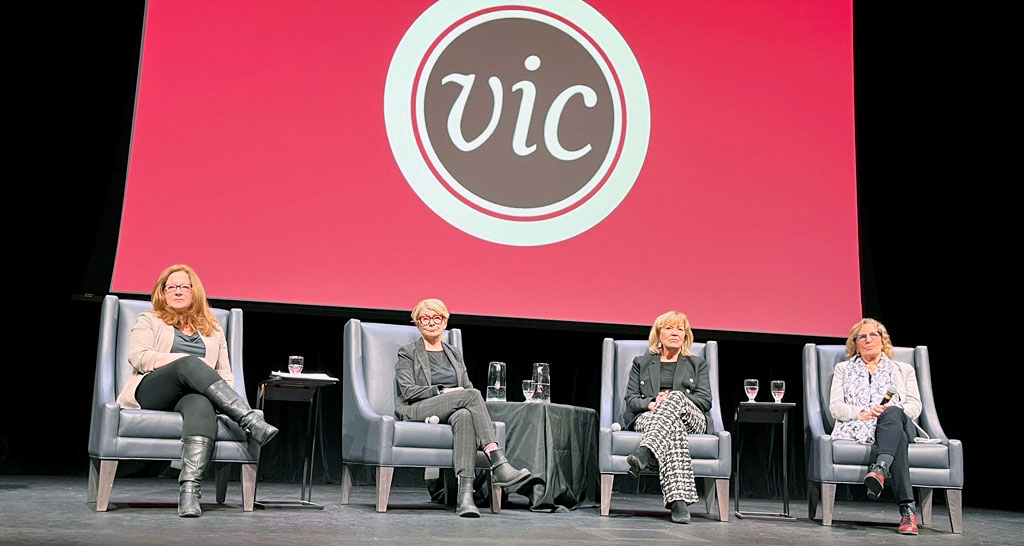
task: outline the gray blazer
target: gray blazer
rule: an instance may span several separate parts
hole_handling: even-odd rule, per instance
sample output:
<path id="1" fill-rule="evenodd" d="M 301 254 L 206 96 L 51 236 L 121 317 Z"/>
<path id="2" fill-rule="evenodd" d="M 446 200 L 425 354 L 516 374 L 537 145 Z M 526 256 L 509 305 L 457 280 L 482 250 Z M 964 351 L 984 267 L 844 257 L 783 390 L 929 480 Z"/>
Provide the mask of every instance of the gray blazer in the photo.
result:
<path id="1" fill-rule="evenodd" d="M 661 385 L 660 356 L 647 353 L 634 358 L 627 385 L 624 400 L 626 408 L 623 412 L 623 422 L 629 423 L 627 428 L 632 428 L 639 414 L 649 410 L 649 404 L 656 396 L 659 391 L 667 389 L 683 392 L 699 409 L 705 413 L 708 434 L 712 434 L 713 422 L 709 414 L 712 404 L 712 394 L 710 386 L 709 369 L 705 360 L 698 356 L 680 356 L 676 363 L 672 385 Z"/>
<path id="2" fill-rule="evenodd" d="M 439 395 L 439 387 L 431 384 L 430 377 L 430 366 L 424 340 L 422 338 L 399 348 L 397 361 L 395 369 L 396 391 L 395 400 L 395 416 L 401 419 L 406 419 L 406 409 L 413 403 L 435 396 Z M 442 342 L 443 350 L 455 369 L 458 380 L 458 386 L 468 389 L 473 388 L 468 376 L 461 351 L 447 343 Z"/>

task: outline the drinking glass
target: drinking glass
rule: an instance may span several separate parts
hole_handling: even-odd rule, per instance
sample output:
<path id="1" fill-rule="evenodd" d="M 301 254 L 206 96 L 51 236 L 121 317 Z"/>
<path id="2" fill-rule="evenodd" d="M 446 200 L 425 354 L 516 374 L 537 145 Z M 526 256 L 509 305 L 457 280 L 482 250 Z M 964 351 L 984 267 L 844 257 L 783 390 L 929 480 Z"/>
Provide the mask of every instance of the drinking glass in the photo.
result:
<path id="1" fill-rule="evenodd" d="M 486 401 L 498 401 L 502 402 L 506 401 L 506 364 L 503 362 L 491 361 L 488 366 L 488 379 L 486 393 Z"/>
<path id="2" fill-rule="evenodd" d="M 300 356 L 289 356 L 288 361 L 288 367 L 289 373 L 297 374 L 301 373 L 304 366 L 304 357 Z"/>
<path id="3" fill-rule="evenodd" d="M 780 403 L 784 395 L 785 389 L 785 382 L 782 380 L 772 380 L 770 386 L 772 395 L 776 403 Z"/>
<path id="4" fill-rule="evenodd" d="M 535 386 L 535 398 L 541 402 L 550 402 L 550 371 L 549 364 L 545 363 L 535 363 L 533 366 L 533 379 Z"/>
<path id="5" fill-rule="evenodd" d="M 756 379 L 744 379 L 744 386 L 745 392 L 748 397 L 748 402 L 754 402 L 757 393 L 759 388 L 759 381 Z"/>
<path id="6" fill-rule="evenodd" d="M 535 385 L 533 380 L 522 380 L 522 390 L 525 400 L 527 403 L 531 402 L 534 394 Z"/>

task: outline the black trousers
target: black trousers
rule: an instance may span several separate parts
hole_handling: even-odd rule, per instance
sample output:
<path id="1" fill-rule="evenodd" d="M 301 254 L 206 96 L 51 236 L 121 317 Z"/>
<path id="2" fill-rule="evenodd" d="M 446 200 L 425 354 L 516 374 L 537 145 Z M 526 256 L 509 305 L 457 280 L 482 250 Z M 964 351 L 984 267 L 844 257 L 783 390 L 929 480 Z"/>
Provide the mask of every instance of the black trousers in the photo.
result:
<path id="1" fill-rule="evenodd" d="M 193 356 L 186 356 L 155 370 L 144 377 L 136 389 L 135 396 L 141 407 L 145 409 L 176 411 L 182 414 L 183 420 L 182 436 L 203 436 L 212 440 L 216 439 L 217 424 L 215 410 L 211 402 L 203 393 L 214 383 L 222 379 L 219 374 L 197 357 Z"/>
<path id="2" fill-rule="evenodd" d="M 890 478 L 892 482 L 892 489 L 898 503 L 908 503 L 914 500 L 913 491 L 910 478 L 908 447 L 911 440 L 916 434 L 910 419 L 906 416 L 901 407 L 891 406 L 884 410 L 877 420 L 876 433 L 876 446 L 878 455 L 886 454 L 893 456 L 893 462 L 890 467 Z"/>

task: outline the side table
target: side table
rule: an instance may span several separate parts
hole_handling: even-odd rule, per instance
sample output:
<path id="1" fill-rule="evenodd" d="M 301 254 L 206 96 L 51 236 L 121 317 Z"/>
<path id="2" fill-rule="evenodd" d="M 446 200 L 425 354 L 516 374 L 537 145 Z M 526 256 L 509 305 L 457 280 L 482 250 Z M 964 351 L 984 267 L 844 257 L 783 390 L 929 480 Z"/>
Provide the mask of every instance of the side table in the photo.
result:
<path id="1" fill-rule="evenodd" d="M 737 447 L 734 477 L 734 512 L 737 518 L 751 517 L 756 518 L 776 518 L 791 521 L 796 521 L 789 512 L 788 447 L 788 416 L 789 410 L 795 407 L 796 403 L 746 402 L 741 402 L 737 408 L 733 428 L 733 434 L 737 439 Z M 744 513 L 740 511 L 740 458 L 742 454 L 743 438 L 739 433 L 740 423 L 781 424 L 782 430 L 783 508 L 783 513 L 755 512 L 748 512 Z"/>

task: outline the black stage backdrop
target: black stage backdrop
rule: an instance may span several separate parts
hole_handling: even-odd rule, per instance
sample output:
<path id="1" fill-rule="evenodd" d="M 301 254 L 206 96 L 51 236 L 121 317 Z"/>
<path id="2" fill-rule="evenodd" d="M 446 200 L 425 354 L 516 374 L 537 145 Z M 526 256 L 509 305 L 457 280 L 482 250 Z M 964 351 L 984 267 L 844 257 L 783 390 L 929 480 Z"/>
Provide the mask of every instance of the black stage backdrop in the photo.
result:
<path id="1" fill-rule="evenodd" d="M 979 187 L 995 158 L 984 143 L 994 106 L 983 84 L 985 47 L 974 43 L 986 31 L 974 23 L 984 17 L 952 6 L 896 6 L 860 1 L 855 4 L 855 60 L 859 201 L 864 314 L 884 321 L 898 345 L 929 345 L 938 413 L 948 435 L 965 442 L 966 505 L 1023 510 L 1022 500 L 997 477 L 1014 463 L 1005 440 L 1013 388 L 997 389 L 998 381 L 1014 380 L 1009 351 L 996 349 L 1014 338 L 996 305 L 1008 299 L 1009 276 L 998 265 L 998 208 Z M 86 488 L 87 441 L 100 300 L 109 286 L 123 191 L 144 5 L 89 6 L 63 55 L 73 63 L 66 101 L 68 148 L 38 164 L 44 172 L 40 192 L 56 188 L 68 204 L 64 217 L 44 223 L 60 228 L 51 241 L 16 247 L 27 270 L 40 272 L 7 289 L 43 308 L 31 322 L 42 348 L 39 358 L 25 353 L 9 360 L 8 371 L 21 364 L 41 373 L 19 397 L 8 381 L 0 440 L 0 474 L 80 475 Z M 462 328 L 473 381 L 483 385 L 486 361 L 502 360 L 510 364 L 510 384 L 526 376 L 532 361 L 552 362 L 554 401 L 598 408 L 601 339 L 646 337 L 646 328 L 461 317 L 456 309 L 450 326 Z M 398 313 L 247 303 L 240 304 L 245 311 L 246 387 L 252 401 L 259 381 L 285 365 L 287 354 L 304 354 L 308 368 L 341 377 L 343 327 L 348 318 L 404 323 L 407 317 Z M 804 342 L 839 342 L 835 339 L 697 331 L 698 340 L 717 339 L 720 343 L 722 408 L 728 427 L 745 377 L 787 380 L 786 400 L 801 403 L 801 349 Z M 306 415 L 299 404 L 268 404 L 268 417 L 284 430 L 265 450 L 260 479 L 297 481 L 301 471 L 298 450 Z M 770 437 L 765 431 L 750 431 L 742 467 L 743 496 L 780 497 L 781 465 L 779 457 L 765 455 Z M 340 388 L 326 389 L 323 400 L 323 444 L 314 475 L 319 484 L 340 482 Z M 805 493 L 801 410 L 796 412 L 791 427 L 791 493 L 798 497 Z M 118 475 L 171 475 L 164 464 L 121 464 Z M 168 237 L 196 236 L 203 228 L 168 224 Z M 860 498 L 863 488 L 843 488 L 839 496 Z M 397 482 L 416 483 L 416 473 L 398 475 Z M 642 490 L 656 491 L 653 476 L 639 485 Z M 338 495 L 336 487 L 320 487 L 318 495 Z M 616 482 L 621 489 L 632 490 L 633 482 Z M 361 471 L 356 478 L 365 483 L 371 475 Z"/>

